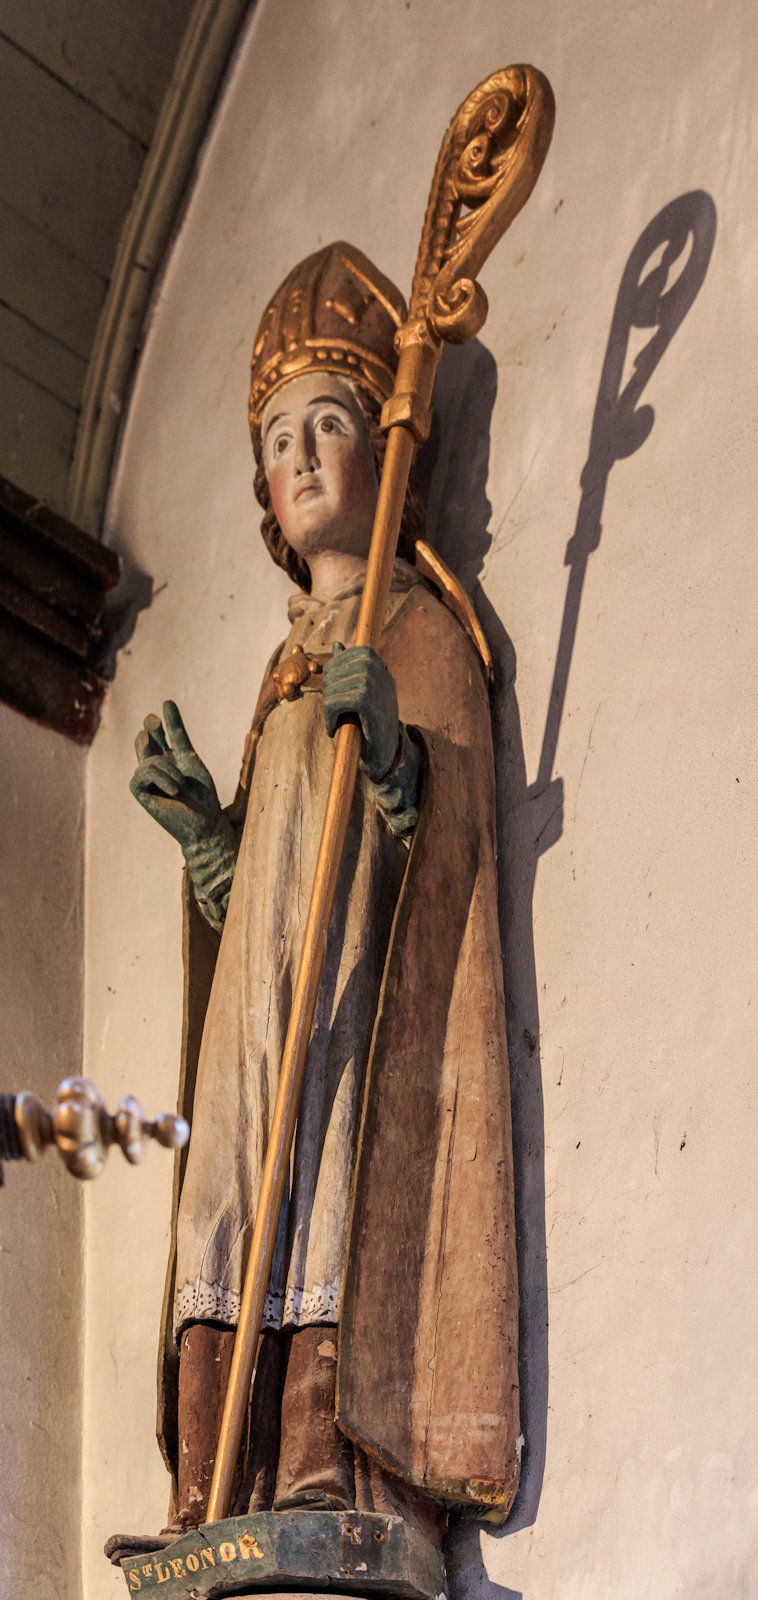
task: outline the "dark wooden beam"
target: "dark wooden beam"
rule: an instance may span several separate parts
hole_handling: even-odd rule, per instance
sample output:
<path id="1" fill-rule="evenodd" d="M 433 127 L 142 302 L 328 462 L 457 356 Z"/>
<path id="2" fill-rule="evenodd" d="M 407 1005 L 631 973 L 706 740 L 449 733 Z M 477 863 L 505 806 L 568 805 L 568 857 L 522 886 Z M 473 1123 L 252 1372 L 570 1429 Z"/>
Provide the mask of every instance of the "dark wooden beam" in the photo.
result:
<path id="1" fill-rule="evenodd" d="M 116 554 L 0 475 L 0 699 L 13 708 L 81 744 L 89 743 L 96 730 L 106 684 L 94 669 L 106 593 L 118 583 L 121 565 Z"/>

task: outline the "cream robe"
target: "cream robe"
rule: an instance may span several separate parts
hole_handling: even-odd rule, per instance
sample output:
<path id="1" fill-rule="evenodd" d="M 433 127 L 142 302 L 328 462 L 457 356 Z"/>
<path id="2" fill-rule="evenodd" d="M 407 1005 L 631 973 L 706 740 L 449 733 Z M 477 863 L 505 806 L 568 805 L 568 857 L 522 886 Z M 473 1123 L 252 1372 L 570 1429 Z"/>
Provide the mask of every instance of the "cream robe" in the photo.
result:
<path id="1" fill-rule="evenodd" d="M 410 1483 L 496 1522 L 504 1520 L 517 1488 L 521 1450 L 517 1358 L 518 1310 L 509 1091 L 495 862 L 495 795 L 488 693 L 477 651 L 452 611 L 401 566 L 380 647 L 397 685 L 401 719 L 419 731 L 427 754 L 420 817 L 406 862 L 361 789 L 351 827 L 352 871 L 366 872 L 353 923 L 341 884 L 338 942 L 329 954 L 329 1000 L 319 1020 L 319 1046 L 351 1100 L 368 1054 L 358 1139 L 350 1113 L 338 1187 L 356 1154 L 343 1266 L 337 1277 L 339 1313 L 337 1422 L 361 1447 Z M 174 1284 L 196 1284 L 215 1250 L 224 1290 L 234 1289 L 249 1223 L 241 1209 L 247 1174 L 260 1165 L 247 1096 L 251 1084 L 268 1119 L 276 1068 L 251 1076 L 243 1048 L 253 1010 L 260 1020 L 262 1000 L 251 992 L 242 957 L 254 962 L 277 1015 L 288 1004 L 296 942 L 288 923 L 304 914 L 297 902 L 298 867 L 306 896 L 313 841 L 291 828 L 292 799 L 312 793 L 300 767 L 306 748 L 311 772 L 330 748 L 322 733 L 320 697 L 272 710 L 263 693 L 248 738 L 234 814 L 241 820 L 249 801 L 245 851 L 259 833 L 262 799 L 276 807 L 288 844 L 281 848 L 272 821 L 260 830 L 261 874 L 274 895 L 278 862 L 288 885 L 284 922 L 267 917 L 269 946 L 256 942 L 260 903 L 251 904 L 249 925 L 235 904 L 222 943 L 202 918 L 185 883 L 184 951 L 186 980 L 180 1105 L 193 1121 L 192 1185 L 182 1189 L 186 1152 L 176 1155 L 174 1224 L 159 1367 L 158 1435 L 169 1469 L 176 1472 L 178 1354 L 173 1332 Z M 291 1286 L 320 1292 L 331 1269 L 311 1261 L 299 1200 L 290 1209 L 290 1232 L 306 1270 Z M 299 639 L 316 652 L 339 630 L 298 599 L 289 644 Z M 264 749 L 270 722 L 284 728 L 292 711 L 312 732 L 302 745 L 283 739 L 286 774 L 273 770 Z M 326 1088 L 315 1109 L 324 1133 L 319 1171 L 309 1169 L 318 1207 L 328 1198 L 320 1167 L 336 1147 L 334 1105 Z M 365 1012 L 348 1001 L 353 981 L 370 991 L 364 957 L 376 975 L 398 882 L 397 900 L 377 1003 Z M 317 1229 L 336 1262 L 343 1215 Z M 347 597 L 340 623 L 348 643 L 358 597 Z M 221 958 L 223 972 L 207 1017 L 213 970 Z M 387 850 L 387 884 L 383 886 L 375 852 Z M 345 1023 L 344 1045 L 326 1045 L 324 1031 L 339 1033 Z M 241 873 L 231 900 L 246 893 Z M 370 1050 L 364 1015 L 374 1020 Z M 195 1092 L 199 1056 L 204 1082 Z M 371 926 L 371 951 L 360 940 Z"/>
<path id="2" fill-rule="evenodd" d="M 204 1030 L 199 1062 L 191 1141 L 178 1218 L 174 1331 L 199 1318 L 236 1325 L 276 1094 L 278 1078 L 333 761 L 333 746 L 324 727 L 321 693 L 308 692 L 293 702 L 282 701 L 267 718 L 258 744 L 244 830 Z M 288 1193 L 282 1212 L 263 1325 L 277 1327 L 337 1321 L 342 1300 L 350 1194 L 364 1077 L 393 914 L 408 856 L 407 847 L 391 832 L 366 779 L 358 779 L 309 1052 Z M 297 644 L 313 654 L 329 654 L 334 641 L 352 642 L 360 599 L 360 584 L 327 603 L 299 594 L 289 603 L 291 630 L 282 650 L 286 657 Z M 420 577 L 404 562 L 395 568 L 388 623 Z"/>

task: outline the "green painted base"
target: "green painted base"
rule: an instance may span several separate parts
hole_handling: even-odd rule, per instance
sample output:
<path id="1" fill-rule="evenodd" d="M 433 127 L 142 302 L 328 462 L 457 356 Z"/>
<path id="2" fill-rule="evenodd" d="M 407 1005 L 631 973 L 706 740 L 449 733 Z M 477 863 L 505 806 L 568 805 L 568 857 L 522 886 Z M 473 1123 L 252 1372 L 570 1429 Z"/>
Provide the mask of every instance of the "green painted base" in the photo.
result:
<path id="1" fill-rule="evenodd" d="M 295 1511 L 265 1512 L 205 1525 L 184 1535 L 165 1549 L 120 1560 L 130 1595 L 158 1594 L 165 1600 L 218 1600 L 227 1596 L 271 1596 L 271 1600 L 283 1600 L 288 1592 L 302 1600 L 329 1591 L 357 1600 L 370 1596 L 397 1597 L 401 1600 L 446 1600 L 447 1590 L 443 1556 L 424 1537 L 399 1518 L 372 1513 Z"/>

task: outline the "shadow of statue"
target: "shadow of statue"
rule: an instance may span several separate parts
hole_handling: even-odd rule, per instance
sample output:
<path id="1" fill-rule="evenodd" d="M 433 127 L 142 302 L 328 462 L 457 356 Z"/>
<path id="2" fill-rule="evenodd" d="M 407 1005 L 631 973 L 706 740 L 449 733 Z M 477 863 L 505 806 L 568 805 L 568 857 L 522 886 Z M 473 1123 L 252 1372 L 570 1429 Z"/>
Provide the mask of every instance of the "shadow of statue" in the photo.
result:
<path id="1" fill-rule="evenodd" d="M 560 838 L 563 824 L 563 781 L 553 773 L 587 565 L 600 542 L 606 485 L 614 463 L 635 453 L 648 438 L 656 416 L 651 405 L 639 405 L 642 393 L 699 291 L 707 271 L 716 231 L 715 203 L 704 191 L 694 191 L 669 202 L 646 227 L 628 257 L 616 298 L 592 422 L 588 455 L 580 476 L 580 505 L 564 560 L 570 569 L 537 776 L 528 782 L 515 686 L 517 657 L 508 633 L 477 579 L 492 541 L 487 487 L 490 421 L 497 390 L 497 364 L 480 341 L 445 349 L 439 369 L 432 434 L 418 465 L 427 507 L 430 539 L 470 592 L 488 638 L 494 661 L 493 731 L 498 792 L 499 887 L 511 1081 L 520 1299 L 520 1362 L 522 1429 L 525 1441 L 520 1489 L 501 1538 L 535 1523 L 545 1469 L 548 1407 L 548 1317 L 544 1161 L 544 1122 L 538 993 L 532 922 L 533 895 L 538 858 Z M 478 1526 L 463 1521 L 450 1534 L 447 1561 L 451 1581 L 484 1584 L 491 1600 L 524 1600 L 521 1594 L 489 1580 L 482 1563 Z M 630 377 L 623 383 L 632 332 L 651 329 L 651 336 L 633 359 Z"/>

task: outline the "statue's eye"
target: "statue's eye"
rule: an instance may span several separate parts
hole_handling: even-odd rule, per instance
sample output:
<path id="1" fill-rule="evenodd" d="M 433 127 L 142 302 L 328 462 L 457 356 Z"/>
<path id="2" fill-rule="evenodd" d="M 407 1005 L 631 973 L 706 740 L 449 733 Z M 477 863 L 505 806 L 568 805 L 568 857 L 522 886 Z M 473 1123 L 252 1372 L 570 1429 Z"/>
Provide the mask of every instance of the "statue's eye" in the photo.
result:
<path id="1" fill-rule="evenodd" d="M 273 447 L 274 455 L 277 456 L 281 455 L 286 448 L 287 444 L 287 435 L 281 434 L 275 439 Z"/>
<path id="2" fill-rule="evenodd" d="M 321 431 L 328 434 L 338 431 L 338 427 L 336 419 L 330 416 L 325 416 L 320 419 L 319 426 Z"/>

